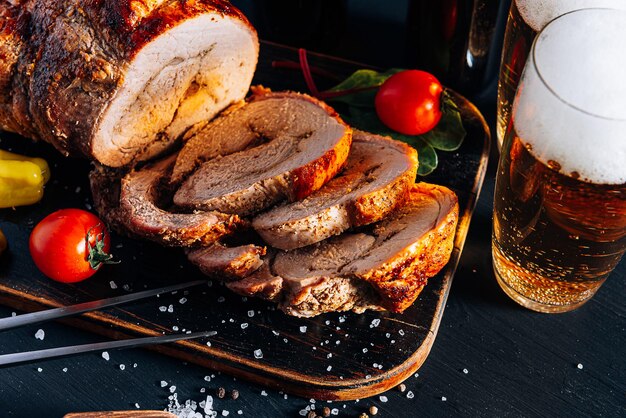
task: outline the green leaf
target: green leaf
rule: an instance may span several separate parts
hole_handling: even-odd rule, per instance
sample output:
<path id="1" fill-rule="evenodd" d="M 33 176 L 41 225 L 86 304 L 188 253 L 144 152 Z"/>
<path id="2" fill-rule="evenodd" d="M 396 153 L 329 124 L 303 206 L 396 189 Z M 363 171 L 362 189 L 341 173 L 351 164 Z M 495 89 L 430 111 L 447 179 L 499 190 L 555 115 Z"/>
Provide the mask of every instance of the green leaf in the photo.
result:
<path id="1" fill-rule="evenodd" d="M 445 151 L 455 151 L 460 147 L 466 134 L 458 108 L 450 96 L 445 90 L 442 94 L 442 116 L 439 123 L 430 131 L 424 134 L 414 136 L 401 134 L 389 128 L 382 123 L 376 114 L 374 101 L 377 89 L 384 81 L 392 75 L 403 70 L 399 69 L 392 69 L 382 73 L 364 69 L 357 71 L 341 83 L 328 91 L 331 92 L 345 92 L 345 95 L 327 99 L 331 101 L 343 104 L 337 108 L 343 118 L 351 125 L 359 129 L 377 134 L 388 136 L 406 143 L 418 150 L 419 165 L 418 174 L 422 176 L 429 174 L 437 167 L 438 159 L 436 150 Z M 359 89 L 369 89 L 363 91 Z"/>
<path id="2" fill-rule="evenodd" d="M 366 108 L 372 108 L 374 105 L 374 99 L 377 91 L 376 87 L 380 86 L 387 78 L 396 73 L 402 71 L 401 69 L 392 69 L 382 73 L 366 69 L 362 69 L 355 72 L 345 80 L 328 91 L 332 92 L 365 89 L 371 88 L 370 90 L 358 91 L 346 95 L 328 99 L 328 101 L 345 103 L 350 106 L 354 106 Z"/>
<path id="3" fill-rule="evenodd" d="M 430 144 L 434 149 L 445 151 L 456 151 L 461 145 L 466 135 L 466 132 L 463 126 L 460 114 L 456 105 L 452 100 L 447 92 L 444 91 L 443 95 L 442 114 L 440 121 L 434 129 L 419 136 Z"/>

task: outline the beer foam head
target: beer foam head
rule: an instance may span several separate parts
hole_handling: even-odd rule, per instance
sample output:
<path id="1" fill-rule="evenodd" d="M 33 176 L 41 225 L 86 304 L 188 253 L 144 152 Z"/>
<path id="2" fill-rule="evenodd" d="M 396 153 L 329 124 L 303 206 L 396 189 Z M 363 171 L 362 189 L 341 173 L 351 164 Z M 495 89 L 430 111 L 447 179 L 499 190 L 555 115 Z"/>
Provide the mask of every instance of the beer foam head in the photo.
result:
<path id="1" fill-rule="evenodd" d="M 570 175 L 576 171 L 583 180 L 595 183 L 626 184 L 626 81 L 624 74 L 626 63 L 626 11 L 602 9 L 588 9 L 567 14 L 549 24 L 537 38 L 526 67 L 514 106 L 514 126 L 519 137 L 532 148 L 532 153 L 545 163 L 551 160 L 559 163 L 563 174 Z"/>
<path id="2" fill-rule="evenodd" d="M 596 8 L 601 7 L 606 7 L 626 10 L 626 0 L 516 0 L 516 5 L 521 16 L 527 24 L 537 32 L 538 32 L 549 22 L 555 18 L 571 11 L 592 7 Z"/>

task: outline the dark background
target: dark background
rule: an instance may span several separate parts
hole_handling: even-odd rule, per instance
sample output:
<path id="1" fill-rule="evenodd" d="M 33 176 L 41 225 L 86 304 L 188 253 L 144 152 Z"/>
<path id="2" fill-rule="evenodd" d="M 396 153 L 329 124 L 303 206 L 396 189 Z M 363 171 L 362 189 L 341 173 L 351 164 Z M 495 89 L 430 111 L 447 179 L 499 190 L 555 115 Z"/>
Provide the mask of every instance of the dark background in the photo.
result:
<path id="1" fill-rule="evenodd" d="M 407 389 L 415 393 L 413 400 L 396 390 L 386 393 L 387 403 L 378 397 L 352 402 L 322 403 L 339 410 L 339 416 L 357 416 L 371 405 L 378 405 L 380 417 L 449 416 L 485 417 L 604 416 L 613 417 L 626 416 L 626 312 L 624 308 L 626 266 L 623 261 L 592 301 L 574 312 L 555 315 L 539 314 L 523 309 L 508 299 L 498 287 L 493 276 L 490 251 L 491 216 L 496 150 L 493 146 L 490 166 L 439 332 L 431 353 L 417 375 L 406 380 Z M 241 391 L 239 400 L 215 400 L 216 411 L 228 410 L 232 418 L 240 410 L 248 417 L 298 417 L 298 411 L 310 404 L 309 400 L 288 396 L 221 375 L 205 380 L 212 371 L 144 350 L 111 351 L 109 362 L 97 354 L 0 369 L 0 417 L 59 417 L 71 411 L 135 409 L 137 404 L 143 409 L 162 409 L 167 406 L 170 386 L 175 385 L 181 403 L 189 398 L 199 403 L 220 386 Z M 354 0 L 343 2 L 346 23 L 336 42 L 319 42 L 317 50 L 384 67 L 405 66 L 411 61 L 406 20 L 409 3 L 405 0 L 392 2 Z M 99 341 L 101 337 L 58 324 L 50 323 L 0 334 L 1 353 Z M 467 90 L 492 126 L 495 118 L 495 76 L 498 58 L 495 52 L 481 79 Z M 264 33 L 258 1 L 237 1 Z M 313 40 L 295 39 L 293 43 L 314 49 L 316 35 Z M 34 335 L 40 327 L 47 333 L 44 341 L 35 340 Z M 12 315 L 10 310 L 0 307 L 0 316 Z M 492 52 L 499 49 L 497 29 Z M 161 387 L 160 381 L 167 381 L 167 387 Z"/>

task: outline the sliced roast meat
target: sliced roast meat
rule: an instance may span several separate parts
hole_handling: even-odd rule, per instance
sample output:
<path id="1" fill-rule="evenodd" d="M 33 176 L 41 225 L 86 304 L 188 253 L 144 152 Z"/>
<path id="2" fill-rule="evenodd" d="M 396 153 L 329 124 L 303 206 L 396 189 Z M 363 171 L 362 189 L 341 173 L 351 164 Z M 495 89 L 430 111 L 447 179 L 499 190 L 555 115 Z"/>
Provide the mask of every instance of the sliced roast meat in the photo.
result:
<path id="1" fill-rule="evenodd" d="M 458 202 L 455 194 L 446 188 L 423 183 L 413 186 L 406 204 L 381 221 L 373 225 L 361 228 L 360 232 L 344 233 L 313 245 L 291 251 L 269 251 L 262 259 L 263 265 L 251 274 L 241 276 L 240 280 L 227 282 L 227 286 L 235 292 L 245 295 L 260 297 L 277 302 L 282 310 L 291 315 L 307 317 L 314 316 L 325 312 L 350 310 L 360 312 L 366 309 L 385 309 L 396 312 L 402 312 L 414 302 L 429 278 L 435 275 L 448 262 L 452 249 L 458 217 Z M 212 271 L 213 276 L 219 277 L 220 271 Z"/>
<path id="2" fill-rule="evenodd" d="M 379 136 L 360 131 L 354 131 L 353 142 L 346 166 L 342 173 L 306 199 L 277 207 L 256 217 L 253 221 L 252 225 L 268 244 L 277 248 L 288 250 L 316 243 L 351 228 L 364 225 L 381 220 L 405 201 L 414 182 L 417 172 L 417 154 L 414 149 L 403 143 Z"/>
<path id="3" fill-rule="evenodd" d="M 76 0 L 0 1 L 0 97 L 0 127 L 31 138 L 47 140 L 65 154 L 82 154 L 108 166 L 119 167 L 152 157 L 169 147 L 194 124 L 210 119 L 227 106 L 245 97 L 257 63 L 258 41 L 256 33 L 244 16 L 226 0 L 136 1 L 118 0 L 81 2 Z"/>
<path id="4" fill-rule="evenodd" d="M 212 244 L 220 238 L 233 232 L 246 223 L 236 215 L 230 215 L 217 212 L 177 213 L 169 212 L 160 208 L 164 180 L 171 171 L 175 157 L 170 157 L 137 171 L 133 171 L 122 178 L 119 201 L 119 207 L 115 213 L 116 223 L 124 226 L 131 234 L 155 241 L 168 246 L 188 246 Z"/>
<path id="5" fill-rule="evenodd" d="M 192 263 L 198 265 L 201 271 L 210 276 L 220 276 L 221 280 L 237 279 L 248 276 L 261 267 L 263 263 L 260 257 L 266 254 L 266 248 L 251 244 L 233 247 L 228 247 L 220 243 L 216 243 L 209 246 L 188 251 L 187 256 Z"/>
<path id="6" fill-rule="evenodd" d="M 337 174 L 346 161 L 351 143 L 352 131 L 330 107 L 309 96 L 295 93 L 268 93 L 254 96 L 250 103 L 226 116 L 238 120 L 241 125 L 235 128 L 219 119 L 217 130 L 231 127 L 224 135 L 231 134 L 233 142 L 239 142 L 241 136 L 246 138 L 263 137 L 268 141 L 255 147 L 204 162 L 183 183 L 174 196 L 174 203 L 181 208 L 201 210 L 214 210 L 242 215 L 249 215 L 269 207 L 284 199 L 291 201 L 303 199 L 322 186 Z M 182 166 L 189 167 L 189 158 L 184 156 Z M 188 171 L 184 167 L 181 172 Z"/>

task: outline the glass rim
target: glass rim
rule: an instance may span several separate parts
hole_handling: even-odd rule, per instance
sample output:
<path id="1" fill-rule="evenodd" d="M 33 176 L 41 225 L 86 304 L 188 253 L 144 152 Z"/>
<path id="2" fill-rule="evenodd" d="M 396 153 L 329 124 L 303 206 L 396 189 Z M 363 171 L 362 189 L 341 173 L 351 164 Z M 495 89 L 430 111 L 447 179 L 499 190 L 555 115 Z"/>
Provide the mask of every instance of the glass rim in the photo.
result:
<path id="1" fill-rule="evenodd" d="M 592 8 L 583 8 L 569 11 L 550 20 L 537 34 L 533 41 L 531 49 L 532 61 L 532 65 L 541 82 L 548 91 L 557 99 L 567 106 L 580 112 L 593 117 L 610 121 L 626 122 L 626 117 L 622 118 L 611 117 L 597 114 L 582 108 L 568 101 L 559 95 L 559 93 L 554 90 L 543 76 L 538 66 L 536 56 L 536 46 L 539 41 L 540 37 L 546 29 L 554 22 L 562 18 L 575 13 L 593 10 L 604 10 L 615 11 L 624 14 L 626 17 L 626 11 L 622 9 L 618 9 L 607 7 L 594 7 Z"/>

